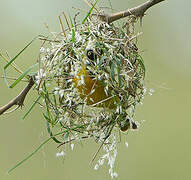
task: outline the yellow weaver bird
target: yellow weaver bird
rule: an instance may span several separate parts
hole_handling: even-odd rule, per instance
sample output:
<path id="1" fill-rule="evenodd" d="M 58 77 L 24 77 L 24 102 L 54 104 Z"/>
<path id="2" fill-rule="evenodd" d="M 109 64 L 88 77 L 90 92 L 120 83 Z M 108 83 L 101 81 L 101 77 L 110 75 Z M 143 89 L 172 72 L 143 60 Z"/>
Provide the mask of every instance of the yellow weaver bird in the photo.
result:
<path id="1" fill-rule="evenodd" d="M 82 61 L 82 67 L 80 71 L 79 71 L 77 75 L 73 80 L 74 83 L 76 88 L 78 89 L 80 97 L 83 99 L 87 99 L 86 100 L 87 105 L 90 105 L 98 107 L 103 107 L 111 109 L 115 108 L 116 106 L 114 102 L 114 97 L 112 97 L 111 93 L 106 94 L 106 93 L 104 90 L 104 86 L 102 82 L 98 80 L 92 78 L 86 67 L 86 66 Z M 87 51 L 87 56 L 90 60 L 94 60 L 97 58 L 92 49 Z M 79 81 L 82 81 L 83 78 L 83 83 L 80 84 Z M 103 53 L 102 51 L 101 53 Z"/>

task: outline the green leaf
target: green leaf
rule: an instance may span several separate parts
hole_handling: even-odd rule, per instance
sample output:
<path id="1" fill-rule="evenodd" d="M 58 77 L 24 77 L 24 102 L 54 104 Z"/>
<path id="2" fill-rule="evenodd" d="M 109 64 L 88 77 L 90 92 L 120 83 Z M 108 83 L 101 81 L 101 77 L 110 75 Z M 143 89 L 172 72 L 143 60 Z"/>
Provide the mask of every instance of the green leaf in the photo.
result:
<path id="1" fill-rule="evenodd" d="M 121 86 L 121 77 L 120 73 L 121 69 L 121 65 L 120 61 L 117 61 L 117 69 L 118 83 L 120 88 Z"/>
<path id="2" fill-rule="evenodd" d="M 102 44 L 98 42 L 96 42 L 95 45 L 95 47 L 98 47 L 102 49 L 103 48 L 103 44 Z"/>
<path id="3" fill-rule="evenodd" d="M 82 24 L 84 24 L 86 20 L 87 20 L 94 8 L 99 0 L 96 0 L 92 7 L 89 11 L 84 19 L 83 18 Z"/>
<path id="4" fill-rule="evenodd" d="M 26 161 L 29 159 L 35 154 L 47 143 L 53 138 L 51 137 L 49 138 L 44 141 L 30 154 L 25 158 L 10 169 L 9 168 L 8 173 L 12 172 L 12 171 L 21 165 Z M 66 132 L 66 130 L 61 132 L 60 132 L 54 135 L 54 137 L 55 137 L 62 134 Z"/>
<path id="5" fill-rule="evenodd" d="M 34 102 L 29 109 L 25 114 L 22 119 L 24 120 L 32 110 L 39 100 L 40 100 L 41 96 L 38 96 L 38 97 Z"/>
<path id="6" fill-rule="evenodd" d="M 56 124 L 59 120 L 59 111 L 57 106 L 57 102 L 55 94 L 53 94 L 53 98 L 55 111 L 56 115 L 54 120 L 54 124 Z"/>
<path id="7" fill-rule="evenodd" d="M 12 172 L 12 171 L 21 165 L 26 161 L 29 159 L 35 154 L 47 143 L 51 140 L 52 140 L 52 137 L 51 137 L 49 138 L 44 141 L 31 153 L 25 158 L 21 161 L 19 162 L 14 166 L 10 169 L 9 168 L 8 173 Z M 62 131 L 58 133 L 56 133 L 53 137 L 55 137 L 62 134 L 66 133 L 68 130 L 63 130 L 65 131 Z M 79 128 L 83 128 L 83 126 L 81 126 L 79 127 L 71 128 L 71 130 L 74 130 Z"/>
<path id="8" fill-rule="evenodd" d="M 46 121 L 47 129 L 47 130 L 51 138 L 57 143 L 63 143 L 60 141 L 56 139 L 58 138 L 55 138 L 50 128 L 50 126 L 48 120 Z"/>
<path id="9" fill-rule="evenodd" d="M 137 60 L 138 60 L 144 72 L 144 78 L 145 76 L 146 68 L 145 67 L 143 59 L 139 54 Z"/>
<path id="10" fill-rule="evenodd" d="M 64 134 L 64 138 L 66 142 L 67 141 L 69 136 L 69 132 L 68 131 Z"/>
<path id="11" fill-rule="evenodd" d="M 98 68 L 101 69 L 101 66 L 103 62 L 104 62 L 107 57 L 108 56 L 102 56 L 104 57 L 100 57 L 102 58 L 100 59 L 98 64 Z"/>
<path id="12" fill-rule="evenodd" d="M 39 64 L 37 63 L 31 66 L 17 78 L 9 87 L 10 88 L 12 88 L 18 84 L 24 77 L 28 75 L 31 70 L 36 66 Z M 5 75 L 5 74 L 4 73 L 4 75 Z"/>
<path id="13" fill-rule="evenodd" d="M 26 45 L 18 54 L 14 57 L 4 66 L 4 71 L 3 69 L 5 83 L 6 83 L 9 88 L 7 77 L 6 79 L 7 76 L 6 75 L 6 70 L 19 56 L 20 55 L 27 49 L 25 48 L 27 48 L 31 45 L 34 40 L 36 40 L 37 37 L 36 37 Z"/>
<path id="14" fill-rule="evenodd" d="M 71 16 L 69 16 L 71 22 L 72 30 L 72 41 L 74 44 L 75 40 L 75 30 L 72 20 Z"/>
<path id="15" fill-rule="evenodd" d="M 51 102 L 49 97 L 49 93 L 46 86 L 46 85 L 45 81 L 43 85 L 44 96 L 46 107 L 46 114 L 47 115 L 43 114 L 46 120 L 53 125 L 54 123 L 51 113 L 49 110 L 49 105 Z"/>
<path id="16" fill-rule="evenodd" d="M 111 62 L 111 66 L 110 69 L 111 67 L 110 75 L 112 80 L 115 81 L 115 63 L 113 62 Z"/>

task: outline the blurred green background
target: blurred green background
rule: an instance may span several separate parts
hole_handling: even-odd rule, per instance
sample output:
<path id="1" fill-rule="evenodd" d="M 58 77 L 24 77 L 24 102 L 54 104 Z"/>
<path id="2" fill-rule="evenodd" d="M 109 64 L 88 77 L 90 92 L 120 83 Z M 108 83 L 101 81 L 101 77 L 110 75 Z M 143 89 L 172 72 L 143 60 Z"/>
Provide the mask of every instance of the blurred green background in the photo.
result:
<path id="1" fill-rule="evenodd" d="M 153 88 L 156 92 L 151 96 L 145 96 L 144 105 L 137 108 L 136 120 L 145 120 L 145 122 L 138 132 L 131 132 L 127 135 L 123 135 L 123 139 L 118 149 L 118 155 L 116 165 L 116 170 L 119 175 L 118 179 L 123 180 L 167 180 L 171 179 L 176 180 L 186 180 L 191 179 L 190 169 L 191 159 L 191 144 L 190 140 L 191 114 L 191 70 L 190 35 L 191 29 L 190 12 L 191 1 L 168 0 L 152 8 L 146 13 L 147 15 L 143 20 L 143 26 L 139 29 L 145 33 L 139 38 L 139 48 L 144 51 L 142 55 L 145 61 L 147 68 L 147 73 L 146 84 L 148 88 Z M 24 108 L 11 114 L 0 116 L 0 180 L 30 180 L 34 179 L 49 180 L 53 179 L 60 180 L 67 180 L 82 179 L 86 180 L 110 179 L 107 166 L 95 172 L 89 164 L 93 154 L 99 146 L 90 140 L 75 146 L 73 151 L 69 150 L 68 146 L 65 147 L 67 154 L 65 158 L 56 158 L 56 144 L 52 142 L 43 147 L 38 153 L 9 175 L 6 174 L 8 169 L 31 152 L 48 136 L 40 109 L 36 107 L 33 113 L 23 122 L 22 117 L 31 104 L 35 97 L 35 92 L 31 92 L 27 98 Z M 0 0 L 0 49 L 4 52 L 8 51 L 9 55 L 12 57 L 18 53 L 27 43 L 37 35 L 48 33 L 43 23 L 47 23 L 52 31 L 60 31 L 58 20 L 58 16 L 63 11 L 72 15 L 74 11 L 71 7 L 88 8 L 83 0 Z M 35 62 L 38 57 L 40 43 L 36 42 L 17 60 L 17 64 L 23 69 Z M 0 105 L 5 104 L 19 92 L 24 87 L 24 83 L 14 89 L 8 89 L 2 79 L 0 79 Z M 143 2 L 145 0 L 112 0 L 113 8 L 119 10 L 123 10 Z M 0 69 L 2 70 L 5 63 L 0 59 Z M 100 0 L 100 4 L 108 4 L 107 0 Z M 129 147 L 125 148 L 125 141 L 128 141 Z"/>

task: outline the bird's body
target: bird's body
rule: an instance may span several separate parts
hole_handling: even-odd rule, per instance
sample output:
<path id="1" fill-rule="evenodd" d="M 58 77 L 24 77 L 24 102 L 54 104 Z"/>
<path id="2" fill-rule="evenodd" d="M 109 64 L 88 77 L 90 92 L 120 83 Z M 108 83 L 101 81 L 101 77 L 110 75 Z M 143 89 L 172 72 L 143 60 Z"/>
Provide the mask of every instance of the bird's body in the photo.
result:
<path id="1" fill-rule="evenodd" d="M 114 100 L 111 94 L 111 93 L 106 94 L 106 93 L 104 90 L 104 86 L 102 82 L 101 81 L 91 77 L 85 66 L 86 65 L 83 65 L 81 70 L 79 71 L 77 75 L 73 80 L 75 86 L 78 90 L 81 98 L 86 100 L 86 104 L 98 107 L 104 107 L 112 109 L 116 106 L 114 102 Z M 78 83 L 83 80 L 83 83 Z"/>

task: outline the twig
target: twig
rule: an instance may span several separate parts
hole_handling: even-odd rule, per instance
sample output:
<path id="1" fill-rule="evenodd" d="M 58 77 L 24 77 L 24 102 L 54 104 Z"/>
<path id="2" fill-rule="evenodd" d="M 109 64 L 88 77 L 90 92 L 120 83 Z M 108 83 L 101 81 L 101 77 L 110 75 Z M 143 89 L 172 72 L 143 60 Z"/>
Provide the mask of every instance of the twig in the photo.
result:
<path id="1" fill-rule="evenodd" d="M 86 2 L 87 4 L 91 9 L 93 5 L 94 4 L 88 1 L 89 0 L 84 0 L 85 4 Z M 95 6 L 94 9 L 98 12 L 99 12 Z"/>
<path id="2" fill-rule="evenodd" d="M 64 17 L 68 27 L 69 31 L 71 31 L 71 29 L 66 15 L 64 11 L 63 13 Z"/>
<path id="3" fill-rule="evenodd" d="M 59 20 L 62 31 L 65 37 L 67 38 L 66 34 L 63 23 L 61 17 L 62 16 L 59 16 Z"/>
<path id="4" fill-rule="evenodd" d="M 77 139 L 74 138 L 72 139 L 71 139 L 67 141 L 65 141 L 59 144 L 57 147 L 58 148 L 65 144 L 69 143 Z M 90 137 L 88 136 L 85 136 L 81 137 L 81 139 L 85 139 Z"/>
<path id="5" fill-rule="evenodd" d="M 163 1 L 166 1 L 164 0 L 150 0 L 140 5 L 130 9 L 128 9 L 124 11 L 119 12 L 109 15 L 103 14 L 105 15 L 98 15 L 101 19 L 102 20 L 108 23 L 111 23 L 122 18 L 132 15 L 136 15 L 134 16 L 142 18 L 145 14 L 146 10 L 155 5 Z"/>
<path id="6" fill-rule="evenodd" d="M 44 38 L 41 38 L 40 36 L 39 40 L 51 42 L 60 43 L 62 41 L 56 40 L 52 40 Z"/>
<path id="7" fill-rule="evenodd" d="M 92 164 L 99 152 L 103 146 L 106 140 L 106 138 L 101 144 L 98 149 L 93 156 L 93 157 L 89 164 L 90 166 Z"/>
<path id="8" fill-rule="evenodd" d="M 20 107 L 22 107 L 26 96 L 34 84 L 35 83 L 32 77 L 31 77 L 26 87 L 21 91 L 19 95 L 14 98 L 9 102 L 5 105 L 1 107 L 0 108 L 0 115 L 1 115 L 6 111 L 12 107 L 12 106 L 17 105 Z"/>

